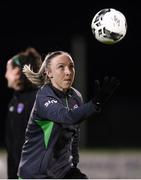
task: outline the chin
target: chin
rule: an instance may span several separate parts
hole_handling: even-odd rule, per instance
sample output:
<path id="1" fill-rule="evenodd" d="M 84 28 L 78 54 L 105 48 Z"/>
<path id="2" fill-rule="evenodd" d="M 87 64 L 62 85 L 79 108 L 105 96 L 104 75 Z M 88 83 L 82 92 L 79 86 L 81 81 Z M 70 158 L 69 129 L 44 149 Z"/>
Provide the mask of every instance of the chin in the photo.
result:
<path id="1" fill-rule="evenodd" d="M 68 91 L 66 90 L 70 89 L 71 86 L 64 86 L 63 89 L 63 91 Z"/>
<path id="2" fill-rule="evenodd" d="M 12 85 L 11 84 L 7 84 L 8 88 L 12 88 Z"/>
<path id="3" fill-rule="evenodd" d="M 72 83 L 64 83 L 62 87 L 64 89 L 62 90 L 66 90 L 70 89 L 71 85 L 72 87 Z"/>

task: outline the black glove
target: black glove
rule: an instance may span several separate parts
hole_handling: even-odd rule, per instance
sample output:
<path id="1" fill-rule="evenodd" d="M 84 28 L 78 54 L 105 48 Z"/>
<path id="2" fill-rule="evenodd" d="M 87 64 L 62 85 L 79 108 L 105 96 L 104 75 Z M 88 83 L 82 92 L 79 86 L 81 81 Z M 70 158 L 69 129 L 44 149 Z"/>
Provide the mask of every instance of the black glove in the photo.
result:
<path id="1" fill-rule="evenodd" d="M 107 76 L 105 77 L 104 78 L 103 82 L 100 86 L 100 84 L 99 80 L 95 80 L 95 84 L 96 92 L 95 96 L 92 101 L 98 106 L 103 107 L 107 102 L 117 88 L 120 84 L 120 81 L 116 78 L 114 77 L 110 78 Z"/>

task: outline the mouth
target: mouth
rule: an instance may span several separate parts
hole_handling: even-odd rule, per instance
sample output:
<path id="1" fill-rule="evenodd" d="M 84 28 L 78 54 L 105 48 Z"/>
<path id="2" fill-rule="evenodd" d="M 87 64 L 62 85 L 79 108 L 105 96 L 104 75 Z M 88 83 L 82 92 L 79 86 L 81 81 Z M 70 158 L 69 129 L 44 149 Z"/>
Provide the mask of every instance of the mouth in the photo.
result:
<path id="1" fill-rule="evenodd" d="M 64 81 L 69 82 L 73 81 L 70 79 L 65 79 Z"/>
<path id="2" fill-rule="evenodd" d="M 70 86 L 72 84 L 72 80 L 70 79 L 65 79 L 64 82 L 65 84 Z"/>

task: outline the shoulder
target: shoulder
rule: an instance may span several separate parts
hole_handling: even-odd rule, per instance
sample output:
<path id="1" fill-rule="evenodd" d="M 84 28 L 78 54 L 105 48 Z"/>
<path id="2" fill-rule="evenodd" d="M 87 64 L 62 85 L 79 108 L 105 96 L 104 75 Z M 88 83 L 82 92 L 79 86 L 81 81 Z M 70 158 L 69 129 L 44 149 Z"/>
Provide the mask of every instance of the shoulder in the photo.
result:
<path id="1" fill-rule="evenodd" d="M 78 96 L 82 97 L 81 93 L 76 89 L 73 87 L 71 87 L 71 90 Z"/>
<path id="2" fill-rule="evenodd" d="M 51 102 L 51 104 L 54 103 L 60 102 L 60 100 L 56 95 L 51 87 L 52 86 L 50 86 L 46 84 L 47 85 L 43 85 L 42 88 L 41 86 L 37 93 L 36 97 L 36 101 L 35 101 L 37 106 L 40 105 L 38 106 L 42 105 L 45 105 L 47 107 Z"/>
<path id="3" fill-rule="evenodd" d="M 82 94 L 78 91 L 78 90 L 73 87 L 71 87 L 72 90 L 74 95 L 81 99 L 82 102 L 83 100 Z"/>
<path id="4" fill-rule="evenodd" d="M 47 84 L 46 84 L 42 86 L 41 86 L 38 91 L 37 95 L 40 96 L 55 96 L 55 94 L 51 87 Z"/>

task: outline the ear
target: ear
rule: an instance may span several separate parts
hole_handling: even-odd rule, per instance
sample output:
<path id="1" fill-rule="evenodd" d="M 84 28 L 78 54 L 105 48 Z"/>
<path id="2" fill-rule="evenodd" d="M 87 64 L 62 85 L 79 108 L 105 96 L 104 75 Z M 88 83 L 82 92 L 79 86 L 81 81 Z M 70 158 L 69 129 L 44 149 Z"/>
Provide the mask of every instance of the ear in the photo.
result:
<path id="1" fill-rule="evenodd" d="M 12 71 L 12 76 L 14 76 L 16 80 L 19 80 L 21 76 L 22 72 L 21 71 L 18 67 L 15 67 Z"/>
<path id="2" fill-rule="evenodd" d="M 21 69 L 20 71 L 19 67 L 15 67 L 13 70 L 14 74 L 17 75 L 21 75 Z"/>
<path id="3" fill-rule="evenodd" d="M 53 76 L 51 70 L 46 70 L 46 73 L 49 78 L 53 78 Z"/>

